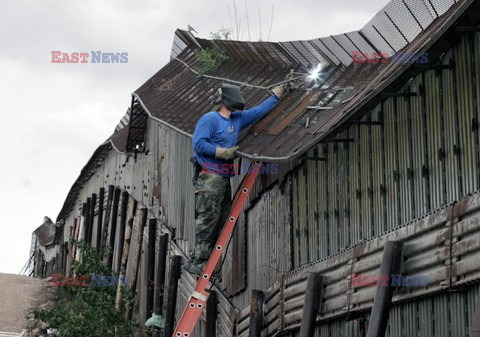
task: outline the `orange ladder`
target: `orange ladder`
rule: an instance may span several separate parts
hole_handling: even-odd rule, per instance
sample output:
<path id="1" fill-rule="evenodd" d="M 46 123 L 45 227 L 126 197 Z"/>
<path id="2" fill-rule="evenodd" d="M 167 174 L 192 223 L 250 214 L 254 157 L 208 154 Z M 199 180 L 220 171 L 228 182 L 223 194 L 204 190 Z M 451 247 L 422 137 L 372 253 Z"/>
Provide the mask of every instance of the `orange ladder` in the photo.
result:
<path id="1" fill-rule="evenodd" d="M 209 294 L 206 290 L 207 286 L 217 264 L 221 257 L 222 253 L 226 248 L 231 235 L 235 227 L 235 225 L 257 176 L 260 171 L 262 162 L 255 162 L 249 167 L 249 172 L 244 179 L 239 189 L 238 188 L 233 201 L 231 210 L 217 241 L 192 294 L 189 299 L 172 337 L 189 337 L 194 329 L 208 300 Z"/>

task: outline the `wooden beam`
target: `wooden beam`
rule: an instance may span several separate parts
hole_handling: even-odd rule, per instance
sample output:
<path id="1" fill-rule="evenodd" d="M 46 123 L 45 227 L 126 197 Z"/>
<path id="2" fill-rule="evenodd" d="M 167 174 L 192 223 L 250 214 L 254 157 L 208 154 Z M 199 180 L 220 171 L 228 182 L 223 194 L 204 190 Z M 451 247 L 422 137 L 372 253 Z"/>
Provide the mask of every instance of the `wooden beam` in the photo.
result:
<path id="1" fill-rule="evenodd" d="M 102 186 L 99 191 L 99 203 L 98 212 L 97 227 L 96 246 L 96 250 L 99 254 L 101 247 L 102 232 L 103 220 L 104 202 L 104 198 L 105 190 Z"/>
<path id="2" fill-rule="evenodd" d="M 89 242 L 87 241 L 88 235 L 88 229 L 90 214 L 91 197 L 87 197 L 87 199 L 86 203 L 82 204 L 86 207 L 83 209 L 82 209 L 84 217 L 83 239 L 85 242 Z"/>
<path id="3" fill-rule="evenodd" d="M 134 199 L 130 199 L 130 201 L 128 204 L 128 217 L 127 224 L 125 232 L 125 236 L 123 244 L 123 253 L 121 257 L 121 264 L 119 270 L 119 281 L 125 278 L 129 252 L 130 243 L 134 218 L 136 209 L 137 203 Z M 122 300 L 122 295 L 121 288 L 124 282 L 119 282 L 116 295 L 115 307 L 118 311 L 120 309 Z"/>
<path id="4" fill-rule="evenodd" d="M 138 277 L 138 273 L 141 256 L 143 241 L 143 234 L 147 219 L 147 208 L 143 207 L 140 211 L 138 222 L 138 228 L 135 246 L 135 250 L 133 259 L 131 275 L 129 284 L 133 294 L 136 294 L 137 281 Z M 127 320 L 131 320 L 132 314 L 132 307 L 131 303 L 126 306 L 125 317 Z"/>
<path id="5" fill-rule="evenodd" d="M 105 219 L 103 227 L 101 236 L 100 249 L 104 248 L 106 245 L 107 236 L 108 232 L 109 225 L 112 206 L 114 194 L 114 187 L 113 185 L 109 185 L 108 192 L 108 197 L 107 202 Z"/>
<path id="6" fill-rule="evenodd" d="M 108 262 L 109 269 L 113 271 L 113 257 L 115 242 L 117 223 L 119 202 L 121 190 L 118 188 L 116 188 L 114 193 L 114 197 L 112 209 L 112 218 L 110 231 L 109 238 L 109 245 L 110 249 L 108 258 Z"/>
<path id="7" fill-rule="evenodd" d="M 166 315 L 164 332 L 164 336 L 172 336 L 174 329 L 175 317 L 175 313 L 177 297 L 178 283 L 180 277 L 181 267 L 181 256 L 176 255 L 171 258 L 169 281 L 168 284 Z"/>
<path id="8" fill-rule="evenodd" d="M 97 199 L 97 194 L 93 193 L 91 199 L 90 211 L 89 218 L 88 222 L 89 222 L 88 228 L 87 241 L 88 244 L 93 245 L 92 239 L 93 229 L 94 224 L 95 210 Z"/>
<path id="9" fill-rule="evenodd" d="M 155 276 L 155 262 L 156 224 L 156 219 L 152 218 L 153 219 L 149 219 L 148 227 L 147 262 L 147 269 L 146 273 L 147 281 L 147 287 L 146 302 L 145 306 L 147 319 L 152 316 L 153 308 Z"/>
<path id="10" fill-rule="evenodd" d="M 384 98 L 397 97 L 403 97 L 405 98 L 417 96 L 417 93 L 415 92 L 382 92 L 381 94 L 380 92 L 380 97 Z M 430 65 L 429 67 L 431 67 Z"/>
<path id="11" fill-rule="evenodd" d="M 119 272 L 121 267 L 121 261 L 123 253 L 123 245 L 125 234 L 125 228 L 127 220 L 127 210 L 128 204 L 129 194 L 126 190 L 122 192 L 121 207 L 120 219 L 119 234 L 119 238 L 120 242 L 119 242 L 117 258 L 115 265 L 116 267 L 115 271 Z M 113 245 L 112 248 L 113 250 Z"/>
<path id="12" fill-rule="evenodd" d="M 459 32 L 480 32 L 480 27 L 478 26 L 456 26 L 454 29 L 454 31 Z"/>
<path id="13" fill-rule="evenodd" d="M 332 138 L 328 139 L 325 139 L 321 140 L 321 142 L 326 143 L 332 143 L 349 142 L 354 142 L 354 139 L 352 138 Z"/>
<path id="14" fill-rule="evenodd" d="M 258 290 L 252 290 L 251 297 L 250 322 L 249 329 L 249 337 L 260 337 L 263 326 L 263 307 L 265 295 L 262 291 Z"/>
<path id="15" fill-rule="evenodd" d="M 320 312 L 322 297 L 323 283 L 323 279 L 320 273 L 316 273 L 314 274 L 310 274 L 308 278 L 304 302 L 301 326 L 300 328 L 299 337 L 313 337 L 317 314 Z"/>
<path id="16" fill-rule="evenodd" d="M 382 122 L 380 121 L 372 121 L 354 120 L 349 120 L 348 123 L 358 125 L 382 125 Z"/>
<path id="17" fill-rule="evenodd" d="M 168 234 L 164 234 L 160 236 L 159 243 L 159 249 L 157 263 L 155 278 L 154 301 L 154 314 L 162 314 L 163 310 L 164 293 L 164 289 L 166 272 L 166 261 L 168 246 L 169 236 Z"/>
<path id="18" fill-rule="evenodd" d="M 382 280 L 378 283 L 375 296 L 368 327 L 367 337 L 384 337 L 386 332 L 393 293 L 392 281 L 391 274 L 400 274 L 401 272 L 403 260 L 403 243 L 399 241 L 385 241 L 383 256 L 380 269 L 380 280 L 388 279 L 389 281 L 386 286 Z"/>
<path id="19" fill-rule="evenodd" d="M 216 328 L 218 309 L 218 305 L 217 294 L 213 289 L 210 293 L 209 297 L 206 304 L 206 313 L 205 336 L 207 337 L 216 337 Z"/>

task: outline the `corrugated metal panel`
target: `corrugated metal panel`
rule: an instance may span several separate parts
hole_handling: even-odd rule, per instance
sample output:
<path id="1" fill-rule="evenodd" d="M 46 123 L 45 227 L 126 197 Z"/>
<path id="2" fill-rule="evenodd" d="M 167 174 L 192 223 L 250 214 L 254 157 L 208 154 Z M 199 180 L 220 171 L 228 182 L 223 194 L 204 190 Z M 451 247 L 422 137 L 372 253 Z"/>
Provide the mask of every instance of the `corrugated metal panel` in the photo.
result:
<path id="1" fill-rule="evenodd" d="M 455 281 L 452 286 L 466 285 L 480 278 L 478 263 L 474 263 L 480 250 L 480 196 L 476 194 L 450 206 L 440 209 L 429 215 L 388 233 L 371 239 L 321 261 L 297 269 L 280 278 L 267 293 L 265 306 L 266 310 L 267 330 L 269 335 L 279 331 L 281 321 L 285 330 L 298 328 L 302 312 L 304 292 L 308 273 L 315 272 L 321 273 L 324 279 L 323 297 L 321 314 L 318 318 L 323 321 L 354 312 L 361 313 L 371 307 L 376 287 L 350 286 L 352 273 L 370 276 L 378 274 L 383 253 L 383 245 L 386 240 L 400 240 L 404 242 L 404 254 L 405 258 L 404 271 L 407 276 L 428 276 L 428 287 L 401 288 L 394 294 L 393 303 L 399 303 L 405 300 L 450 289 L 450 277 Z M 398 328 L 414 331 L 427 329 L 424 321 L 418 325 L 412 324 L 406 315 L 418 316 L 422 309 L 420 302 L 420 307 L 401 304 L 402 308 L 400 312 L 393 311 L 390 326 L 390 336 L 398 336 Z M 447 312 L 454 312 L 448 303 L 453 301 L 463 306 L 462 297 L 447 299 L 444 294 L 433 298 L 431 302 L 435 307 L 434 318 L 447 317 Z M 434 322 L 432 328 L 436 331 L 445 331 L 454 322 Z M 457 329 L 461 329 L 465 322 L 455 322 Z M 453 220 L 453 242 L 449 239 Z M 463 321 L 467 317 L 462 313 Z M 449 260 L 454 263 L 451 268 Z M 466 219 L 459 222 L 458 219 Z"/>
<path id="2" fill-rule="evenodd" d="M 399 211 L 399 215 L 398 224 L 404 223 L 414 218 L 412 210 L 413 208 L 412 191 L 410 181 L 410 176 L 411 159 L 410 150 L 411 139 L 410 134 L 411 128 L 409 118 L 410 114 L 409 103 L 410 103 L 409 98 L 396 98 L 395 108 L 396 120 L 395 124 L 404 126 L 406 127 L 397 128 L 397 133 L 396 150 L 395 148 L 398 170 L 397 178 L 399 191 L 397 196 Z M 409 92 L 409 87 L 404 87 L 399 90 L 401 92 Z"/>
<path id="3" fill-rule="evenodd" d="M 371 163 L 371 176 L 372 182 L 371 189 L 372 197 L 371 195 L 372 203 L 373 235 L 378 235 L 386 231 L 387 227 L 386 220 L 386 211 L 385 207 L 386 203 L 386 196 L 384 190 L 386 184 L 384 175 L 385 169 L 385 158 L 386 154 L 384 148 L 384 135 L 385 131 L 383 126 L 363 126 L 369 128 L 371 139 L 372 154 Z M 383 121 L 383 113 L 381 105 L 378 105 L 370 116 L 370 121 Z"/>
<path id="4" fill-rule="evenodd" d="M 457 117 L 456 125 L 458 129 L 456 131 L 456 138 L 452 145 L 457 147 L 453 149 L 454 157 L 460 167 L 461 177 L 459 190 L 459 194 L 463 194 L 464 191 L 470 191 L 479 187 L 478 174 L 474 169 L 478 164 L 478 144 L 475 140 L 478 135 L 478 129 L 474 125 L 478 118 L 478 97 L 474 91 L 474 86 L 478 87 L 478 82 L 473 80 L 474 78 L 478 80 L 478 76 L 474 72 L 474 67 L 478 67 L 479 50 L 474 48 L 474 36 L 470 35 L 466 35 L 461 40 L 459 46 L 455 49 L 456 55 L 455 59 L 458 60 L 455 64 L 455 69 L 452 74 L 455 78 L 454 89 L 454 93 L 457 99 L 455 108 Z M 474 35 L 478 36 L 478 33 Z"/>
<path id="5" fill-rule="evenodd" d="M 348 50 L 344 49 L 344 47 L 338 42 L 337 41 L 334 36 L 328 36 L 330 37 L 325 37 L 320 39 L 321 41 L 331 53 L 333 53 L 337 59 L 338 59 L 345 65 L 347 65 L 351 63 L 352 59 L 351 55 Z"/>

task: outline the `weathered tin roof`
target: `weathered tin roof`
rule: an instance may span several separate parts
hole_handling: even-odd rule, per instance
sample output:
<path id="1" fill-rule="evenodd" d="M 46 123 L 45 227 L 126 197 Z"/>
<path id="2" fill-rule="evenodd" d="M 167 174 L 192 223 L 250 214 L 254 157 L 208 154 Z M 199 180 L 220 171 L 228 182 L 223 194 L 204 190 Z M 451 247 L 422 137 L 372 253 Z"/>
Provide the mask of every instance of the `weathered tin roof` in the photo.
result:
<path id="1" fill-rule="evenodd" d="M 41 225 L 36 229 L 35 229 L 33 233 L 37 236 L 39 244 L 43 246 L 49 245 L 53 243 L 55 236 L 55 225 L 50 218 L 46 217 L 45 216 L 43 224 Z"/>
<path id="2" fill-rule="evenodd" d="M 287 161 L 296 158 L 318 142 L 333 136 L 337 129 L 350 119 L 366 112 L 369 106 L 365 104 L 376 98 L 381 91 L 389 88 L 403 74 L 414 71 L 417 64 L 389 63 L 349 64 L 352 59 L 351 52 L 356 50 L 367 53 L 399 51 L 418 53 L 427 51 L 453 21 L 448 18 L 455 18 L 469 6 L 470 1 L 459 1 L 450 8 L 449 13 L 434 20 L 436 16 L 446 12 L 453 3 L 448 4 L 443 1 L 398 1 L 394 0 L 375 16 L 362 30 L 315 40 L 273 43 L 269 42 L 247 42 L 200 39 L 185 31 L 176 31 L 171 61 L 137 90 L 133 93 L 148 113 L 157 120 L 189 136 L 193 133 L 197 120 L 212 108 L 212 101 L 222 81 L 216 78 L 230 79 L 233 83 L 243 82 L 249 85 L 241 85 L 248 107 L 256 105 L 269 96 L 268 91 L 250 86 L 267 87 L 284 80 L 291 69 L 298 73 L 306 73 L 318 64 L 323 64 L 322 74 L 317 83 L 306 83 L 294 91 L 261 120 L 240 135 L 239 142 L 242 157 L 257 158 L 267 161 Z M 197 76 L 192 70 L 201 68 L 202 64 L 195 55 L 196 48 L 220 48 L 230 59 L 207 77 Z M 439 56 L 432 53 L 428 64 L 434 63 Z M 411 28 L 414 21 L 417 28 Z"/>

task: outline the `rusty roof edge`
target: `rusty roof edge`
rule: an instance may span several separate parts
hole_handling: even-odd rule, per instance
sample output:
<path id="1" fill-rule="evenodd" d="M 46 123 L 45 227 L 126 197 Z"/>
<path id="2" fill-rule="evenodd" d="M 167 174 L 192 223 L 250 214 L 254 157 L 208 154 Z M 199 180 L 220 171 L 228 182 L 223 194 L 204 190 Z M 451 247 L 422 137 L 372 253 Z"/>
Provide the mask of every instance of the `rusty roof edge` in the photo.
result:
<path id="1" fill-rule="evenodd" d="M 91 162 L 93 160 L 99 155 L 99 151 L 109 146 L 109 145 L 119 153 L 121 154 L 124 153 L 117 148 L 114 143 L 111 139 L 107 139 L 106 141 L 97 147 L 94 151 L 92 155 L 85 165 L 83 167 L 79 175 L 75 180 L 75 181 L 70 188 L 64 203 L 56 219 L 56 223 L 57 222 L 62 219 L 66 219 L 66 214 L 67 201 L 68 197 L 73 193 L 75 193 L 73 190 L 77 185 L 80 179 L 84 176 L 86 172 L 84 172 L 84 171 Z"/>
<path id="2" fill-rule="evenodd" d="M 144 103 L 139 95 L 135 93 L 132 93 L 132 96 L 137 99 L 140 104 L 147 114 L 151 119 L 156 121 L 190 138 L 194 136 L 183 130 L 171 124 L 152 115 L 152 114 Z"/>

